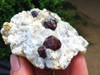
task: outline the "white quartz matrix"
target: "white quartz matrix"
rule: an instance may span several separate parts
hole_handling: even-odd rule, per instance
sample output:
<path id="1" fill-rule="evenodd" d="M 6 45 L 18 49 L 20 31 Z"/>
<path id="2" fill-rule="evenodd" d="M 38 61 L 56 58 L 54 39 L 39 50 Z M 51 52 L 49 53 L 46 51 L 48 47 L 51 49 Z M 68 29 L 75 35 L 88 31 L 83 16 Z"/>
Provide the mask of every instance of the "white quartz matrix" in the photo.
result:
<path id="1" fill-rule="evenodd" d="M 1 33 L 3 38 L 5 42 L 5 44 L 9 44 L 11 49 L 11 52 L 14 54 L 26 57 L 33 65 L 44 70 L 45 64 L 47 68 L 54 69 L 63 69 L 67 68 L 70 63 L 72 58 L 78 54 L 80 52 L 86 52 L 86 48 L 88 44 L 88 43 L 82 36 L 78 35 L 77 31 L 67 22 L 62 21 L 60 17 L 56 14 L 49 11 L 45 9 L 41 10 L 37 8 L 35 8 L 29 11 L 24 11 L 20 12 L 12 17 L 10 22 L 6 22 L 3 24 L 3 28 L 1 29 Z M 43 43 L 46 39 L 47 37 L 51 36 L 51 35 L 55 37 L 60 40 L 61 44 L 61 47 L 57 50 L 55 51 L 47 48 L 46 51 L 47 57 L 45 58 L 40 57 L 38 51 L 37 51 L 39 47 L 43 45 Z M 55 19 L 57 22 L 57 28 L 54 30 L 49 29 L 44 27 L 43 24 L 46 21 L 50 19 Z M 38 15 L 36 16 L 38 17 L 33 17 L 31 13 L 32 11 L 36 11 Z"/>

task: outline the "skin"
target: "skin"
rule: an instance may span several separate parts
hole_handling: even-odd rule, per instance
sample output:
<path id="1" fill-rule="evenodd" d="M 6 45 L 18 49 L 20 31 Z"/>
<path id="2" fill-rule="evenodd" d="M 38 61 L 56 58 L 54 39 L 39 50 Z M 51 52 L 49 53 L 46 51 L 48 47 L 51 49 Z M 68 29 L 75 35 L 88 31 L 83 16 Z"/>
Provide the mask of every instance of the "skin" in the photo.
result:
<path id="1" fill-rule="evenodd" d="M 16 55 L 11 55 L 11 61 L 10 59 L 11 63 L 11 68 L 10 75 L 53 75 L 53 71 L 48 71 L 42 70 L 38 68 L 33 67 L 30 63 L 29 61 L 28 63 L 28 60 L 22 57 L 14 56 Z M 86 62 L 84 56 L 83 56 L 79 54 L 73 58 L 70 65 L 69 65 L 67 69 L 63 70 L 59 70 L 55 71 L 55 75 L 88 75 L 88 72 Z M 13 69 L 16 68 L 16 62 L 15 63 L 16 59 L 14 62 L 13 57 L 17 57 L 19 59 L 17 59 L 19 63 L 19 67 L 18 65 L 19 68 L 17 69 Z M 15 67 L 13 67 L 14 65 Z"/>

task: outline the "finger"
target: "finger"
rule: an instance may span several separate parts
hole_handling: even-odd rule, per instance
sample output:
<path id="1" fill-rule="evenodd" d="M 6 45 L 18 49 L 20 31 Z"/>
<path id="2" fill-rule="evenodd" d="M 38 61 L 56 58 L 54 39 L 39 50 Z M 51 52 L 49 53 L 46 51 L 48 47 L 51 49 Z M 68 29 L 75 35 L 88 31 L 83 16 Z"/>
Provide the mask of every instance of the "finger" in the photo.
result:
<path id="1" fill-rule="evenodd" d="M 15 55 L 11 55 L 10 60 L 11 64 L 11 68 L 10 75 L 34 75 L 33 66 L 32 68 L 31 64 L 27 61 L 28 60 L 22 57 L 19 57 Z"/>
<path id="2" fill-rule="evenodd" d="M 70 75 L 88 75 L 88 72 L 86 62 L 84 56 L 80 55 L 78 55 L 74 57 L 70 66 Z"/>
<path id="3" fill-rule="evenodd" d="M 34 68 L 35 72 L 35 75 L 52 75 L 53 73 L 53 71 L 47 71 L 42 69 L 36 68 Z"/>
<path id="4" fill-rule="evenodd" d="M 64 70 L 59 70 L 55 71 L 55 75 L 69 75 L 69 65 L 68 68 L 67 68 Z"/>

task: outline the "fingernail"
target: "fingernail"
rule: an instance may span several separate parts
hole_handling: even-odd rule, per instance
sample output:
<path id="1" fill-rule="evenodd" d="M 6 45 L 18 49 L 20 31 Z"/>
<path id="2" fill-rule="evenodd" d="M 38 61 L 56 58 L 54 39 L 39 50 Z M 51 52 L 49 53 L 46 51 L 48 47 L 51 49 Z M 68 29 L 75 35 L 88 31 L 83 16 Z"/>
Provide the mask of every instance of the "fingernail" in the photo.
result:
<path id="1" fill-rule="evenodd" d="M 11 67 L 12 71 L 15 72 L 19 70 L 20 68 L 20 64 L 19 57 L 15 55 L 11 55 L 10 59 Z"/>

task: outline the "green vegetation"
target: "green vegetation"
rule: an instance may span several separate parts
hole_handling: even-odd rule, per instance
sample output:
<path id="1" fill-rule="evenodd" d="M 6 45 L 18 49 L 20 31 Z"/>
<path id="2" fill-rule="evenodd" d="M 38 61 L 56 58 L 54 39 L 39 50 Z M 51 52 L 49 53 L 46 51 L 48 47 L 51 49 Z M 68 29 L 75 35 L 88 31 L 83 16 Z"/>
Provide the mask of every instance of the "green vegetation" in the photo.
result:
<path id="1" fill-rule="evenodd" d="M 39 8 L 41 9 L 45 8 L 49 10 L 58 14 L 62 19 L 63 20 L 68 22 L 79 31 L 79 35 L 80 34 L 83 32 L 78 29 L 77 28 L 76 26 L 77 22 L 81 20 L 81 17 L 78 15 L 76 7 L 71 4 L 72 3 L 66 2 L 63 0 L 0 0 L 0 29 L 1 29 L 4 22 L 7 21 L 9 22 L 11 18 L 12 16 L 13 18 L 13 15 L 17 14 L 17 13 L 22 11 L 23 10 L 29 10 L 35 7 L 35 8 Z M 10 55 L 11 51 L 10 53 L 10 48 L 8 46 L 4 45 L 4 43 L 2 39 L 1 34 L 0 35 L 0 59 L 8 59 Z M 87 24 L 86 22 L 83 23 Z"/>

